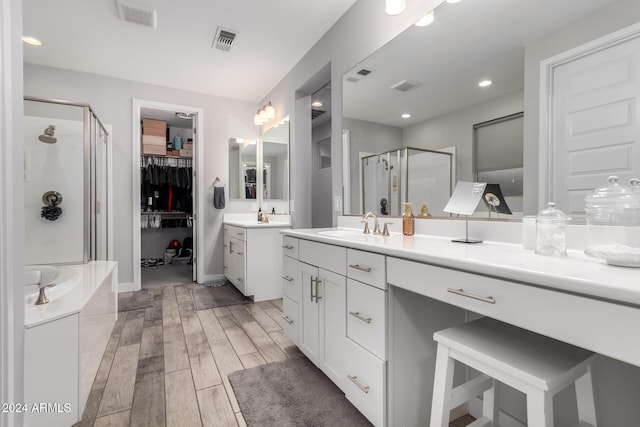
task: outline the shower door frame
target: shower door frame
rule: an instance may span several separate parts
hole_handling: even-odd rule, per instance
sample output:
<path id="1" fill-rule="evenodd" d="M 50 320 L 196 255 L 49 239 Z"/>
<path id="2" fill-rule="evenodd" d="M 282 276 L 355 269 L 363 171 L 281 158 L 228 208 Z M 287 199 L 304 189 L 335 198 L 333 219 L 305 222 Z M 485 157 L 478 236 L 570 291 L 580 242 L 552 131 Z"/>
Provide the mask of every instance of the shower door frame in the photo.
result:
<path id="1" fill-rule="evenodd" d="M 91 135 L 92 129 L 91 117 L 95 118 L 99 127 L 94 130 L 104 132 L 104 137 L 103 141 L 106 145 L 106 172 L 105 188 L 106 206 L 100 206 L 103 211 L 106 223 L 105 228 L 105 251 L 107 260 L 113 260 L 112 243 L 112 218 L 110 208 L 112 202 L 110 180 L 112 166 L 112 145 L 109 139 L 110 135 L 106 127 L 99 118 L 90 104 L 29 96 L 24 95 L 23 101 L 36 102 L 82 108 L 83 138 L 82 146 L 83 150 L 83 264 L 95 259 L 97 254 L 96 225 L 91 214 L 97 212 L 96 199 L 96 181 L 94 177 L 96 168 L 96 151 L 92 145 Z"/>

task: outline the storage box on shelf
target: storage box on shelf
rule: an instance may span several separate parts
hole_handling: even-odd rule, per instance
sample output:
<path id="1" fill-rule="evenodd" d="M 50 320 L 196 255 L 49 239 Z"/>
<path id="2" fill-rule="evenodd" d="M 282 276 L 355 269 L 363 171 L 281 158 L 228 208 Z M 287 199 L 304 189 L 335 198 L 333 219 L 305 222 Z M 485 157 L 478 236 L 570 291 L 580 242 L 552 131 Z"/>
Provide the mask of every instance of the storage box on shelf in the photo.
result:
<path id="1" fill-rule="evenodd" d="M 149 155 L 161 155 L 163 156 L 167 154 L 166 147 L 165 145 L 160 146 L 158 145 L 143 145 L 142 148 L 142 154 Z"/>
<path id="2" fill-rule="evenodd" d="M 142 128 L 142 134 L 145 135 L 161 137 L 166 141 L 166 130 L 167 126 L 166 121 L 150 119 L 143 119 Z"/>

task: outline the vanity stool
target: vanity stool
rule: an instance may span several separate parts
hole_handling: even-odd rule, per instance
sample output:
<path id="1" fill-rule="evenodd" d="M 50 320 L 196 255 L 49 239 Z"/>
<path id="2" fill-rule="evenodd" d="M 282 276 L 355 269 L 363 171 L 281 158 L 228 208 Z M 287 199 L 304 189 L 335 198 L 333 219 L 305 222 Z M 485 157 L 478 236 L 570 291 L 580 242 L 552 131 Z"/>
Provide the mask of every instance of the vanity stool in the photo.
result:
<path id="1" fill-rule="evenodd" d="M 436 332 L 433 339 L 438 342 L 430 427 L 448 427 L 450 409 L 460 405 L 483 392 L 483 416 L 474 422 L 472 426 L 497 425 L 499 410 L 499 382 L 506 384 L 526 394 L 528 427 L 553 427 L 553 396 L 575 382 L 580 427 L 597 425 L 591 375 L 593 353 L 489 318 L 483 318 L 478 320 Z M 453 389 L 453 377 L 455 360 L 483 373 L 481 375 Z"/>

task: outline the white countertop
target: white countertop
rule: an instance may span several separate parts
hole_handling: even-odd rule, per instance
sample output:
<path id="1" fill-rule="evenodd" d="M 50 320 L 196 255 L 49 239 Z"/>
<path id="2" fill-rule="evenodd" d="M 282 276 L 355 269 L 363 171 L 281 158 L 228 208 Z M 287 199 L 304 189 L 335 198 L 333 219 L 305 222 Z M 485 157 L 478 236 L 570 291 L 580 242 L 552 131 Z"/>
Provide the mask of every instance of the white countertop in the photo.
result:
<path id="1" fill-rule="evenodd" d="M 86 264 L 68 265 L 60 266 L 61 269 L 70 270 L 71 275 L 65 275 L 70 283 L 61 283 L 57 286 L 68 286 L 60 296 L 56 297 L 56 288 L 51 288 L 46 291 L 51 302 L 41 305 L 27 304 L 25 308 L 25 327 L 29 328 L 64 317 L 74 313 L 80 312 L 98 288 L 104 281 L 117 267 L 117 262 L 109 261 L 93 261 Z"/>
<path id="2" fill-rule="evenodd" d="M 226 220 L 223 222 L 225 225 L 229 225 L 246 228 L 289 228 L 291 224 L 280 222 L 258 223 L 257 221 L 245 220 Z"/>
<path id="3" fill-rule="evenodd" d="M 569 249 L 567 257 L 550 257 L 535 254 L 533 250 L 524 250 L 520 244 L 495 242 L 486 240 L 482 243 L 475 244 L 453 243 L 450 237 L 440 237 L 423 235 L 405 236 L 394 232 L 388 237 L 361 234 L 361 229 L 340 229 L 298 229 L 280 231 L 284 235 L 368 251 L 382 254 L 485 275 L 587 296 L 636 306 L 640 306 L 640 268 L 627 268 L 607 265 L 604 260 L 588 257 L 581 251 Z M 322 235 L 321 233 L 329 230 L 345 230 L 348 234 L 341 236 Z"/>
<path id="4" fill-rule="evenodd" d="M 252 213 L 248 214 L 244 213 L 237 213 L 235 214 L 224 214 L 223 220 L 223 224 L 246 228 L 286 228 L 291 226 L 291 216 L 286 214 L 278 214 L 264 213 L 267 215 L 269 222 L 267 223 L 257 221 L 257 213 Z"/>

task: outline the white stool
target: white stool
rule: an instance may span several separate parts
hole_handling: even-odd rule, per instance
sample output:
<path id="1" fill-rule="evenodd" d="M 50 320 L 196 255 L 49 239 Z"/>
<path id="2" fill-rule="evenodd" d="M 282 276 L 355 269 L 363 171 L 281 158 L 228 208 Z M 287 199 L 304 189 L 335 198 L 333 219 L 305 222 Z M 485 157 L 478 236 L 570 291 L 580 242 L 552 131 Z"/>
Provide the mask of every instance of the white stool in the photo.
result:
<path id="1" fill-rule="evenodd" d="M 483 392 L 483 416 L 470 425 L 475 427 L 497 425 L 499 410 L 499 390 L 496 381 L 506 384 L 526 394 L 528 427 L 553 427 L 553 396 L 571 384 L 575 385 L 580 426 L 597 426 L 591 375 L 592 352 L 487 318 L 482 319 L 436 332 L 433 337 L 438 343 L 430 427 L 448 427 L 450 410 Z M 479 376 L 453 389 L 454 361 L 458 361 L 481 372 Z"/>

